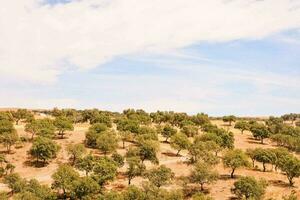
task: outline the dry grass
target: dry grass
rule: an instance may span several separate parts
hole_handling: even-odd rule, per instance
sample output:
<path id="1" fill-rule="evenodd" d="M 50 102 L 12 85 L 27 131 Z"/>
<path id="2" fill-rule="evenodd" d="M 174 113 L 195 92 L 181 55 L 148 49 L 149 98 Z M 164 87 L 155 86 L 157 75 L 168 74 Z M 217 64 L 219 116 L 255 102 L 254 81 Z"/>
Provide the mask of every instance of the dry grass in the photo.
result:
<path id="1" fill-rule="evenodd" d="M 68 162 L 68 156 L 65 148 L 67 144 L 74 143 L 83 143 L 85 136 L 85 132 L 88 128 L 88 124 L 79 124 L 81 125 L 76 125 L 74 131 L 67 133 L 66 138 L 64 139 L 57 139 L 56 142 L 60 144 L 62 148 L 56 159 L 50 162 L 46 167 L 38 168 L 30 165 L 29 159 L 27 153 L 32 143 L 25 144 L 23 148 L 14 149 L 12 154 L 7 155 L 7 159 L 16 166 L 15 171 L 25 178 L 29 179 L 34 178 L 45 184 L 51 184 L 51 175 L 57 168 L 59 164 Z M 268 166 L 268 172 L 262 172 L 261 170 L 245 169 L 238 169 L 236 172 L 237 177 L 240 176 L 248 175 L 266 179 L 269 183 L 266 193 L 266 199 L 269 198 L 280 199 L 282 195 L 289 194 L 292 190 L 296 190 L 299 198 L 300 198 L 300 178 L 296 179 L 294 188 L 287 187 L 287 180 L 285 176 L 279 172 L 271 171 L 271 166 Z M 190 173 L 191 167 L 184 162 L 187 158 L 187 152 L 182 150 L 181 155 L 183 156 L 173 156 L 177 152 L 171 148 L 170 145 L 162 142 L 164 138 L 160 138 L 161 142 L 159 156 L 160 164 L 163 164 L 172 169 L 177 178 L 188 175 Z M 224 169 L 221 163 L 215 168 L 220 172 L 221 178 L 216 183 L 205 187 L 213 198 L 218 199 L 229 199 L 233 196 L 230 191 L 231 188 L 235 179 L 228 178 L 230 169 Z M 243 149 L 260 147 L 265 148 L 273 148 L 275 147 L 270 141 L 266 140 L 266 144 L 263 145 L 253 140 L 250 133 L 246 131 L 242 135 L 240 131 L 230 127 L 230 131 L 234 132 L 235 138 L 235 148 Z M 126 168 L 125 166 L 120 169 L 120 174 L 114 182 L 106 187 L 120 190 L 127 186 L 127 179 L 122 174 Z M 24 125 L 19 125 L 15 127 L 20 135 L 28 135 L 24 131 Z M 139 185 L 145 180 L 139 177 L 132 180 L 132 184 Z M 179 181 L 174 181 L 173 185 L 168 186 L 168 188 L 178 188 L 180 185 Z M 121 144 L 118 152 L 124 155 L 126 151 Z M 214 120 L 213 122 L 219 126 L 223 126 L 223 121 Z M 4 184 L 0 184 L 0 190 L 8 190 Z M 152 167 L 152 164 L 145 162 L 148 168 Z M 258 169 L 262 168 L 258 163 Z M 128 148 L 129 143 L 126 143 L 126 147 Z M 97 150 L 89 150 L 93 152 Z"/>

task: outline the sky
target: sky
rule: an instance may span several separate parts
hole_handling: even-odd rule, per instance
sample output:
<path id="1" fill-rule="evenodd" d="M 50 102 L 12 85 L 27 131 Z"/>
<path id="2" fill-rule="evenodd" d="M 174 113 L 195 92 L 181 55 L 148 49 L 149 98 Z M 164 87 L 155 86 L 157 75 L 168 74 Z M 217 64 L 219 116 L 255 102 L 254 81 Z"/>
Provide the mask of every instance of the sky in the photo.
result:
<path id="1" fill-rule="evenodd" d="M 120 111 L 127 108 L 139 108 L 148 111 L 171 110 L 193 114 L 203 112 L 215 116 L 232 114 L 242 116 L 280 115 L 300 111 L 300 0 L 148 0 L 11 0 L 3 2 L 0 11 L 0 107 L 49 108 L 76 108 L 80 109 L 97 108 L 105 110 Z"/>

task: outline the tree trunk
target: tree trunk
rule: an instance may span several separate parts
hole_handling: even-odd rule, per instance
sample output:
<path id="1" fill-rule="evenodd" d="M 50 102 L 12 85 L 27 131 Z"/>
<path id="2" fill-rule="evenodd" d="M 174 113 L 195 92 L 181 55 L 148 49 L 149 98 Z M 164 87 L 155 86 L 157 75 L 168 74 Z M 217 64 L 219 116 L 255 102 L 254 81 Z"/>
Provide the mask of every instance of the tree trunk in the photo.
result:
<path id="1" fill-rule="evenodd" d="M 31 140 L 32 141 L 34 137 L 35 133 L 32 133 Z"/>
<path id="2" fill-rule="evenodd" d="M 261 144 L 263 144 L 263 138 L 261 138 Z"/>
<path id="3" fill-rule="evenodd" d="M 293 178 L 288 178 L 289 182 L 289 185 L 292 187 L 294 185 Z"/>
<path id="4" fill-rule="evenodd" d="M 176 156 L 179 156 L 180 151 L 182 150 L 180 148 L 177 152 Z"/>
<path id="5" fill-rule="evenodd" d="M 267 171 L 266 170 L 265 163 L 263 161 L 263 172 Z"/>
<path id="6" fill-rule="evenodd" d="M 252 163 L 253 169 L 255 166 L 255 161 L 256 160 L 252 159 Z"/>
<path id="7" fill-rule="evenodd" d="M 128 178 L 128 185 L 132 184 L 131 183 L 132 178 Z"/>
<path id="8" fill-rule="evenodd" d="M 199 184 L 201 185 L 201 191 L 205 190 L 204 189 L 203 185 L 205 184 L 203 183 Z"/>
<path id="9" fill-rule="evenodd" d="M 76 160 L 76 156 L 73 156 L 72 163 L 72 165 L 74 165 Z"/>
<path id="10" fill-rule="evenodd" d="M 236 168 L 232 169 L 231 176 L 231 178 L 234 178 L 234 175 L 235 169 Z"/>
<path id="11" fill-rule="evenodd" d="M 121 141 L 123 142 L 123 149 L 125 149 L 125 140 Z"/>
<path id="12" fill-rule="evenodd" d="M 165 142 L 168 142 L 168 137 L 166 137 Z"/>

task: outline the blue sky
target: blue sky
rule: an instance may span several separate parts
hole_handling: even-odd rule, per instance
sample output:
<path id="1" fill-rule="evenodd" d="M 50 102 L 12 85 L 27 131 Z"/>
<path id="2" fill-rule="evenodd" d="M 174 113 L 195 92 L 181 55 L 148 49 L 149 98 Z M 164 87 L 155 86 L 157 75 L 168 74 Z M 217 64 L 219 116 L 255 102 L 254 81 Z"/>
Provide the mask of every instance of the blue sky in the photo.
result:
<path id="1" fill-rule="evenodd" d="M 55 107 L 96 108 L 120 111 L 126 108 L 141 108 L 148 111 L 163 110 L 172 110 L 191 113 L 203 112 L 216 116 L 231 114 L 247 116 L 268 115 L 279 115 L 292 112 L 300 112 L 300 28 L 299 24 L 291 26 L 287 19 L 288 26 L 278 30 L 270 30 L 267 34 L 260 32 L 261 27 L 255 27 L 254 31 L 217 35 L 211 40 L 211 34 L 201 37 L 196 34 L 189 40 L 185 39 L 190 32 L 177 33 L 171 31 L 166 42 L 163 36 L 159 39 L 150 37 L 146 43 L 147 38 L 142 31 L 141 40 L 138 34 L 131 39 L 130 43 L 122 43 L 116 48 L 110 48 L 115 42 L 108 39 L 99 40 L 100 44 L 107 40 L 108 47 L 102 50 L 100 46 L 92 46 L 85 40 L 98 36 L 86 32 L 82 35 L 74 35 L 74 42 L 83 38 L 82 42 L 74 43 L 67 48 L 60 52 L 58 44 L 52 48 L 52 44 L 39 45 L 43 42 L 43 30 L 39 30 L 41 38 L 36 45 L 40 49 L 38 53 L 32 53 L 38 56 L 44 51 L 42 47 L 49 47 L 49 51 L 43 53 L 48 55 L 44 61 L 32 56 L 27 67 L 25 58 L 23 67 L 18 63 L 9 62 L 15 72 L 0 78 L 1 107 L 10 107 L 50 108 Z M 64 1 L 65 5 L 56 0 L 50 0 L 51 8 L 41 7 L 49 12 L 64 10 L 66 5 L 77 6 L 76 2 Z M 106 1 L 88 1 L 79 2 L 94 5 L 98 2 L 104 5 Z M 144 43 L 134 48 L 135 39 Z M 130 39 L 120 32 L 117 37 Z M 51 66 L 52 60 L 56 63 L 54 67 L 44 67 Z M 93 39 L 91 43 L 97 43 L 98 39 Z M 208 33 L 214 34 L 213 30 L 208 29 Z M 59 52 L 56 59 L 53 52 Z M 81 49 L 76 54 L 75 48 Z M 78 7 L 79 11 L 85 4 Z M 99 32 L 103 28 L 99 25 Z M 6 74 L 7 68 L 2 70 Z"/>

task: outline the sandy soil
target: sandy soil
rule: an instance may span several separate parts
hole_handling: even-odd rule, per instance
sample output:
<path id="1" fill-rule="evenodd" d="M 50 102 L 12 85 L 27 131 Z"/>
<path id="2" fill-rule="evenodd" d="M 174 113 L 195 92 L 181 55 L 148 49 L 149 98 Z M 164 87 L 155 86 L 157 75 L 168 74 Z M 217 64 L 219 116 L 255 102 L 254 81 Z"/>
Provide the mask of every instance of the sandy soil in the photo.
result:
<path id="1" fill-rule="evenodd" d="M 5 157 L 16 166 L 15 171 L 25 178 L 29 179 L 34 178 L 45 184 L 52 184 L 51 175 L 57 168 L 59 164 L 68 162 L 68 156 L 65 148 L 67 144 L 74 143 L 83 143 L 85 137 L 85 133 L 88 128 L 88 124 L 79 124 L 81 125 L 76 125 L 74 131 L 66 133 L 66 139 L 57 139 L 56 142 L 60 144 L 62 148 L 56 159 L 52 160 L 46 167 L 38 168 L 30 165 L 30 159 L 27 154 L 27 152 L 30 148 L 32 144 L 28 143 L 24 144 L 24 147 L 17 149 L 13 149 L 12 153 Z M 279 172 L 271 171 L 271 166 L 268 166 L 268 172 L 262 172 L 259 163 L 255 163 L 258 165 L 258 170 L 250 169 L 239 169 L 235 172 L 237 176 L 248 175 L 266 179 L 269 183 L 266 193 L 266 199 L 272 198 L 280 200 L 282 195 L 289 194 L 292 190 L 296 190 L 299 198 L 300 196 L 300 178 L 295 179 L 295 188 L 289 188 L 287 185 L 287 180 L 285 176 Z M 159 155 L 160 163 L 165 165 L 170 168 L 175 173 L 177 178 L 181 176 L 186 176 L 190 173 L 191 167 L 184 162 L 187 158 L 187 152 L 182 150 L 180 157 L 170 156 L 173 153 L 177 153 L 166 143 L 162 143 L 163 139 L 161 136 L 160 151 Z M 236 178 L 232 179 L 228 178 L 231 169 L 225 169 L 220 163 L 216 168 L 220 174 L 220 179 L 214 184 L 205 186 L 206 190 L 209 191 L 209 195 L 219 200 L 232 198 L 233 196 L 230 191 Z M 263 145 L 252 139 L 250 132 L 245 131 L 242 135 L 240 131 L 230 127 L 229 129 L 235 134 L 235 148 L 243 149 L 260 147 L 265 148 L 275 148 L 274 144 L 267 140 Z M 108 188 L 113 188 L 120 189 L 127 186 L 127 180 L 124 176 L 120 175 L 115 181 L 108 186 Z M 29 135 L 24 132 L 24 125 L 19 125 L 15 127 L 20 135 Z M 132 180 L 132 184 L 140 185 L 144 180 L 139 177 Z M 121 142 L 118 153 L 125 154 L 126 150 L 121 148 L 122 147 Z M 178 188 L 179 181 L 174 181 L 174 184 L 168 187 Z M 7 187 L 2 183 L 0 186 L 0 191 L 7 190 Z M 223 126 L 223 121 L 212 121 L 219 126 Z M 154 166 L 146 161 L 147 169 Z M 119 172 L 125 171 L 126 166 L 122 167 Z M 128 148 L 129 143 L 126 143 L 126 148 Z M 4 147 L 0 149 L 4 152 Z M 90 150 L 95 152 L 98 150 Z"/>

